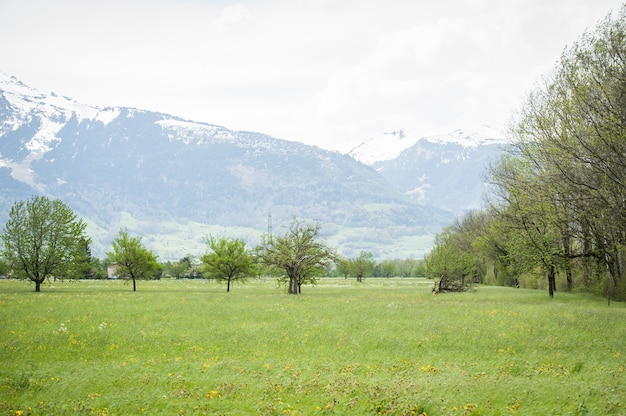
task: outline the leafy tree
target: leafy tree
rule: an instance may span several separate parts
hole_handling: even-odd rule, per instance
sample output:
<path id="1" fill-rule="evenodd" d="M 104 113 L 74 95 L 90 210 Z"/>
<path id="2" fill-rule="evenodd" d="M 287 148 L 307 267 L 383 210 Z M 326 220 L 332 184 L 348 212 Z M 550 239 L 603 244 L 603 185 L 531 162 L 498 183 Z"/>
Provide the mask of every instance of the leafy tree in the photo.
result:
<path id="1" fill-rule="evenodd" d="M 164 270 L 163 269 L 164 274 L 168 275 L 177 279 L 186 278 L 193 278 L 198 277 L 197 266 L 195 257 L 189 254 L 175 262 L 168 261 L 163 264 Z"/>
<path id="2" fill-rule="evenodd" d="M 108 261 L 116 266 L 116 271 L 120 277 L 133 279 L 133 291 L 136 291 L 136 279 L 149 279 L 153 278 L 160 268 L 155 255 L 142 244 L 140 237 L 130 237 L 127 231 L 120 230 L 118 236 L 113 240 L 112 244 L 113 250 L 107 253 Z"/>
<path id="3" fill-rule="evenodd" d="M 344 277 L 346 280 L 350 273 L 350 259 L 342 257 L 336 260 L 336 271 L 339 275 Z"/>
<path id="4" fill-rule="evenodd" d="M 434 246 L 425 261 L 427 277 L 437 279 L 435 285 L 433 292 L 437 293 L 443 291 L 464 291 L 471 285 L 472 279 L 467 277 L 474 275 L 476 265 L 475 260 L 472 254 L 463 250 L 460 244 L 455 239 L 456 233 L 453 227 L 447 227 L 444 231 L 436 236 Z"/>
<path id="5" fill-rule="evenodd" d="M 546 276 L 549 296 L 553 298 L 556 287 L 556 275 L 564 255 L 561 235 L 557 226 L 559 215 L 553 196 L 553 184 L 546 183 L 543 176 L 538 172 L 536 168 L 524 159 L 503 158 L 501 162 L 501 170 L 494 175 L 495 180 L 506 189 L 506 203 L 498 214 L 508 229 L 507 250 L 517 269 L 521 271 L 530 271 L 536 268 L 540 268 Z"/>
<path id="6" fill-rule="evenodd" d="M 380 263 L 380 275 L 383 277 L 387 277 L 387 278 L 395 275 L 396 271 L 396 261 L 386 260 Z"/>
<path id="7" fill-rule="evenodd" d="M 423 260 L 409 259 L 398 259 L 393 261 L 394 265 L 394 275 L 402 277 L 410 277 L 425 276 Z"/>
<path id="8" fill-rule="evenodd" d="M 173 262 L 169 261 L 163 263 L 163 274 L 166 276 L 172 277 L 176 279 L 180 279 L 188 276 L 190 269 L 189 265 L 185 262 L 181 260 Z"/>
<path id="9" fill-rule="evenodd" d="M 589 282 L 589 263 L 594 260 L 606 273 L 606 294 L 609 300 L 614 296 L 626 297 L 626 292 L 619 294 L 619 286 L 626 288 L 623 277 L 626 271 L 626 143 L 626 77 L 626 4 L 617 18 L 609 16 L 592 32 L 585 33 L 573 46 L 564 52 L 554 72 L 531 94 L 512 125 L 510 137 L 512 146 L 507 159 L 502 161 L 492 176 L 502 201 L 497 211 L 508 227 L 507 234 L 517 234 L 517 238 L 509 239 L 508 255 L 518 264 L 525 264 L 528 268 L 541 267 L 548 277 L 548 291 L 553 296 L 556 276 L 560 271 L 566 278 L 568 290 L 573 287 L 573 271 L 578 259 L 583 259 L 584 281 Z"/>
<path id="10" fill-rule="evenodd" d="M 363 277 L 370 276 L 376 265 L 371 252 L 362 251 L 358 257 L 350 260 L 350 265 L 349 269 L 351 273 L 356 277 L 357 282 L 362 282 Z"/>
<path id="11" fill-rule="evenodd" d="M 79 267 L 81 271 L 80 278 L 89 279 L 93 278 L 94 272 L 92 265 L 92 259 L 91 249 L 89 245 L 90 241 L 84 237 L 80 239 L 79 243 L 81 246 L 84 253 Z"/>
<path id="12" fill-rule="evenodd" d="M 8 276 L 11 270 L 10 265 L 5 259 L 1 258 L 0 259 L 0 276 L 4 277 Z"/>
<path id="13" fill-rule="evenodd" d="M 409 272 L 409 276 L 414 277 L 426 277 L 425 262 L 422 260 L 411 260 L 409 264 L 411 265 L 411 268 Z"/>
<path id="14" fill-rule="evenodd" d="M 105 261 L 96 257 L 91 257 L 90 266 L 91 275 L 90 278 L 95 279 L 105 279 L 108 277 L 107 270 L 107 261 Z"/>
<path id="15" fill-rule="evenodd" d="M 302 285 L 308 283 L 315 283 L 315 276 L 324 273 L 326 268 L 337 258 L 336 254 L 319 239 L 320 224 L 307 224 L 294 219 L 291 224 L 289 231 L 284 236 L 264 236 L 261 246 L 257 250 L 258 259 L 268 266 L 280 268 L 285 271 L 288 282 L 288 294 L 300 294 Z"/>
<path id="16" fill-rule="evenodd" d="M 254 258 L 249 250 L 246 249 L 246 245 L 243 239 L 216 238 L 211 235 L 206 241 L 210 251 L 201 257 L 202 264 L 207 277 L 227 282 L 227 292 L 230 292 L 231 283 L 237 280 L 243 281 L 256 273 L 256 266 Z"/>
<path id="17" fill-rule="evenodd" d="M 86 223 L 82 219 L 78 219 L 74 212 L 66 204 L 59 200 L 51 200 L 43 196 L 34 196 L 26 202 L 22 201 L 15 203 L 10 211 L 8 220 L 0 237 L 2 245 L 2 255 L 12 266 L 17 277 L 27 278 L 35 283 L 35 291 L 39 293 L 42 281 L 51 276 L 78 276 L 85 264 L 85 245 L 89 241 L 85 234 Z"/>

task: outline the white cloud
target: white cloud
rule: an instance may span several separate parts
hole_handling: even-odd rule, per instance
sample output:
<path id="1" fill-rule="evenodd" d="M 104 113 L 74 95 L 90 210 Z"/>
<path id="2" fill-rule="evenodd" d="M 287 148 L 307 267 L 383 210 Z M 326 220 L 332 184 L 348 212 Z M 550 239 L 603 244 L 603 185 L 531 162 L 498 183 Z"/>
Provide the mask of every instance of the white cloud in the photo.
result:
<path id="1" fill-rule="evenodd" d="M 240 29 L 242 25 L 249 24 L 251 20 L 251 16 L 246 6 L 240 3 L 234 5 L 225 7 L 220 11 L 219 16 L 215 23 L 216 27 L 221 31 L 231 28 L 234 26 L 239 26 Z"/>
<path id="2" fill-rule="evenodd" d="M 553 67 L 563 49 L 610 11 L 619 8 L 621 0 L 508 0 L 447 0 L 430 4 L 418 1 L 254 0 L 228 1 L 173 0 L 97 1 L 62 0 L 51 2 L 40 0 L 23 0 L 19 2 L 0 2 L 0 42 L 3 46 L 0 69 L 37 88 L 70 96 L 91 104 L 132 106 L 166 112 L 235 129 L 252 130 L 343 151 L 381 132 L 405 128 L 425 133 L 439 133 L 478 124 L 503 125 L 541 74 Z"/>

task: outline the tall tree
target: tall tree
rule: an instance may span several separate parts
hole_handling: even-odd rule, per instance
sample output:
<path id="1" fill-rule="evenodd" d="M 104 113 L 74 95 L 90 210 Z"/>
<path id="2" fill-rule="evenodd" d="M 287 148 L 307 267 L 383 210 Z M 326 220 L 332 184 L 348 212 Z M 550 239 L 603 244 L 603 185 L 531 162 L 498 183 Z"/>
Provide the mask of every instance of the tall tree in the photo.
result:
<path id="1" fill-rule="evenodd" d="M 90 241 L 85 235 L 86 224 L 82 219 L 78 219 L 74 212 L 66 204 L 59 200 L 51 200 L 43 196 L 34 196 L 26 202 L 22 201 L 15 203 L 10 211 L 8 220 L 0 237 L 2 244 L 2 255 L 12 266 L 17 276 L 27 278 L 35 283 L 35 291 L 39 292 L 44 279 L 53 276 L 59 276 L 78 275 L 85 264 L 86 256 L 85 246 Z"/>
<path id="2" fill-rule="evenodd" d="M 541 219 L 543 227 L 533 227 L 535 248 L 543 247 L 545 253 L 551 252 L 552 260 L 542 259 L 549 270 L 560 265 L 571 280 L 572 258 L 594 258 L 606 271 L 606 294 L 610 300 L 620 285 L 625 286 L 622 279 L 626 271 L 626 150 L 626 56 L 626 4 L 617 18 L 610 15 L 598 25 L 595 31 L 586 33 L 570 48 L 564 52 L 558 65 L 551 76 L 531 94 L 513 124 L 511 134 L 515 156 L 524 164 L 528 187 L 522 188 L 519 183 L 505 191 L 509 196 L 512 188 L 531 210 L 517 211 L 525 214 L 530 212 L 535 219 Z M 568 288 L 573 283 L 568 279 Z"/>
<path id="3" fill-rule="evenodd" d="M 111 252 L 107 252 L 108 260 L 111 264 L 115 264 L 117 274 L 121 277 L 133 279 L 133 291 L 136 291 L 136 280 L 141 279 L 147 280 L 154 278 L 160 267 L 157 261 L 157 257 L 141 243 L 141 237 L 130 237 L 127 231 L 120 230 L 118 236 L 113 240 L 112 245 L 113 249 Z"/>
<path id="4" fill-rule="evenodd" d="M 4 258 L 0 257 L 0 276 L 4 277 L 8 276 L 11 270 L 10 264 Z"/>
<path id="5" fill-rule="evenodd" d="M 362 251 L 358 257 L 350 260 L 350 265 L 349 267 L 350 273 L 356 277 L 357 282 L 362 282 L 363 278 L 371 275 L 376 265 L 376 263 L 371 252 Z"/>
<path id="6" fill-rule="evenodd" d="M 336 267 L 336 271 L 339 275 L 344 277 L 346 280 L 350 272 L 350 259 L 343 257 L 338 257 L 335 262 Z"/>
<path id="7" fill-rule="evenodd" d="M 501 188 L 507 191 L 501 195 L 507 202 L 500 207 L 499 215 L 509 229 L 508 235 L 514 237 L 507 241 L 509 252 L 518 269 L 522 271 L 529 271 L 540 266 L 546 275 L 549 296 L 553 298 L 556 287 L 556 276 L 564 256 L 561 236 L 558 228 L 560 212 L 554 198 L 555 192 L 553 183 L 547 180 L 548 174 L 543 167 L 536 166 L 524 158 L 513 159 L 505 157 L 501 160 L 499 169 L 493 172 L 493 179 Z"/>
<path id="8" fill-rule="evenodd" d="M 205 274 L 207 277 L 227 282 L 227 292 L 230 292 L 231 283 L 235 281 L 243 281 L 256 273 L 255 261 L 250 251 L 246 249 L 246 242 L 242 239 L 230 239 L 222 237 L 218 238 L 210 236 L 205 240 L 210 251 L 205 254 L 201 257 Z"/>
<path id="9" fill-rule="evenodd" d="M 456 232 L 452 226 L 445 228 L 441 233 L 436 236 L 435 243 L 433 248 L 425 260 L 426 271 L 427 277 L 436 279 L 435 286 L 433 290 L 434 293 L 445 291 L 463 291 L 471 284 L 471 280 L 467 277 L 475 274 L 476 263 L 473 255 L 469 252 L 463 250 L 461 245 L 455 239 Z"/>
<path id="10" fill-rule="evenodd" d="M 280 268 L 285 271 L 288 279 L 288 294 L 300 294 L 302 285 L 306 283 L 315 283 L 315 276 L 325 272 L 325 268 L 331 264 L 337 257 L 333 250 L 328 247 L 320 240 L 319 235 L 321 227 L 319 223 L 309 224 L 293 219 L 290 228 L 283 236 L 264 236 L 261 246 L 257 250 L 257 256 L 267 266 Z"/>
<path id="11" fill-rule="evenodd" d="M 385 260 L 380 263 L 380 274 L 382 277 L 386 277 L 388 278 L 394 276 L 396 272 L 396 262 L 389 260 Z"/>
<path id="12" fill-rule="evenodd" d="M 177 279 L 186 278 L 184 277 L 195 278 L 200 277 L 199 266 L 194 255 L 188 254 L 176 262 L 167 261 L 163 265 L 163 273 L 168 275 Z"/>

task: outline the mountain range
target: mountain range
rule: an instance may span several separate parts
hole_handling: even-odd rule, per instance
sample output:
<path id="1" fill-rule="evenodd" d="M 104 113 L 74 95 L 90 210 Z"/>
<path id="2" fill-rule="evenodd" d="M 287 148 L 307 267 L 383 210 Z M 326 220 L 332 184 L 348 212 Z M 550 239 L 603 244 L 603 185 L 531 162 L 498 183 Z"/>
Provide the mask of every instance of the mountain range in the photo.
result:
<path id="1" fill-rule="evenodd" d="M 490 157 L 497 157 L 499 150 L 497 136 L 479 138 L 459 132 L 440 138 L 413 138 L 402 130 L 367 141 L 346 155 L 293 141 L 280 140 L 260 133 L 230 130 L 224 127 L 161 113 L 126 107 L 99 107 L 81 104 L 70 98 L 36 90 L 17 79 L 0 73 L 0 222 L 5 223 L 11 205 L 36 193 L 63 200 L 87 221 L 94 255 L 103 256 L 121 227 L 138 236 L 164 260 L 202 254 L 206 247 L 204 238 L 210 234 L 244 238 L 251 246 L 257 244 L 263 232 L 282 233 L 293 218 L 321 223 L 323 236 L 344 255 L 355 256 L 361 251 L 370 251 L 378 258 L 420 257 L 428 251 L 434 235 L 466 209 L 476 208 L 486 186 L 478 173 Z M 397 153 L 390 156 L 375 149 L 386 138 L 388 149 L 395 148 Z"/>
<path id="2" fill-rule="evenodd" d="M 467 133 L 459 129 L 448 134 L 422 137 L 402 129 L 372 138 L 348 152 L 356 159 L 373 167 L 377 172 L 414 201 L 444 209 L 458 216 L 469 210 L 478 209 L 484 206 L 483 196 L 489 191 L 487 185 L 483 179 L 486 167 L 502 153 L 504 142 L 497 131 L 484 125 Z"/>

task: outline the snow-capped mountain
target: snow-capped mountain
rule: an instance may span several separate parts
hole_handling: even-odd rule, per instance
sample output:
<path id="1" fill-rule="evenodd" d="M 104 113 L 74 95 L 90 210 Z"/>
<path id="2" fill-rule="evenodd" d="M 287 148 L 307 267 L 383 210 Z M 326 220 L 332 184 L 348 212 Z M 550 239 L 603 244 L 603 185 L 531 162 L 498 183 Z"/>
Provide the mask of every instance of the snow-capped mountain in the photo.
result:
<path id="1" fill-rule="evenodd" d="M 36 187 L 31 166 L 32 162 L 39 160 L 47 152 L 51 150 L 60 139 L 57 134 L 73 116 L 77 121 L 90 120 L 100 122 L 105 125 L 120 115 L 120 110 L 111 108 L 103 109 L 80 104 L 67 97 L 60 97 L 54 93 L 43 94 L 37 90 L 26 85 L 15 77 L 0 72 L 0 89 L 3 99 L 0 103 L 0 110 L 2 117 L 2 124 L 0 124 L 0 137 L 7 137 L 2 144 L 7 145 L 15 144 L 10 138 L 15 135 L 22 136 L 29 130 L 34 134 L 28 136 L 28 140 L 22 142 L 23 150 L 28 152 L 28 157 L 20 159 L 9 159 L 0 155 L 0 166 L 9 168 L 13 178 L 31 186 Z"/>
<path id="2" fill-rule="evenodd" d="M 373 138 L 354 148 L 349 154 L 356 159 L 373 167 L 380 174 L 403 193 L 417 202 L 438 207 L 460 215 L 471 209 L 478 209 L 484 205 L 484 195 L 489 191 L 484 179 L 485 170 L 489 163 L 496 160 L 502 152 L 505 142 L 499 132 L 487 126 L 482 126 L 467 132 L 459 129 L 448 134 L 419 137 L 405 130 L 400 130 Z"/>
<path id="3" fill-rule="evenodd" d="M 452 141 L 439 141 L 423 138 L 392 160 L 376 162 L 372 165 L 378 172 L 398 189 L 417 202 L 428 205 L 433 205 L 452 212 L 458 216 L 469 210 L 482 208 L 485 204 L 484 198 L 489 189 L 484 176 L 487 166 L 498 159 L 503 151 L 503 142 L 498 140 L 464 143 Z"/>
<path id="4" fill-rule="evenodd" d="M 294 217 L 323 223 L 323 233 L 347 256 L 367 250 L 380 257 L 405 257 L 411 255 L 410 239 L 416 236 L 431 235 L 453 219 L 448 212 L 416 202 L 398 190 L 376 171 L 349 156 L 252 132 L 233 131 L 220 126 L 187 120 L 171 115 L 124 107 L 104 108 L 84 105 L 53 93 L 46 94 L 29 87 L 13 77 L 1 76 L 0 81 L 0 222 L 4 222 L 14 201 L 28 199 L 34 192 L 63 200 L 89 223 L 96 256 L 104 253 L 121 226 L 142 237 L 164 259 L 177 259 L 188 253 L 199 254 L 205 247 L 203 239 L 209 232 L 240 236 L 252 241 L 268 229 L 268 218 L 271 214 L 277 232 Z"/>
<path id="5" fill-rule="evenodd" d="M 373 165 L 377 162 L 383 162 L 395 159 L 404 151 L 410 148 L 420 141 L 425 140 L 432 143 L 449 144 L 457 144 L 467 148 L 474 148 L 504 143 L 501 133 L 491 127 L 483 125 L 469 130 L 463 130 L 459 129 L 447 134 L 425 136 L 416 134 L 407 129 L 399 129 L 391 132 L 383 133 L 377 136 L 371 138 L 352 149 L 347 153 L 357 160 L 368 165 Z"/>
<path id="6" fill-rule="evenodd" d="M 395 131 L 383 133 L 377 136 L 371 138 L 352 149 L 347 153 L 360 162 L 370 165 L 378 161 L 392 160 L 399 156 L 402 151 L 410 147 L 418 141 L 419 137 L 409 132 L 405 129 L 400 129 Z"/>

